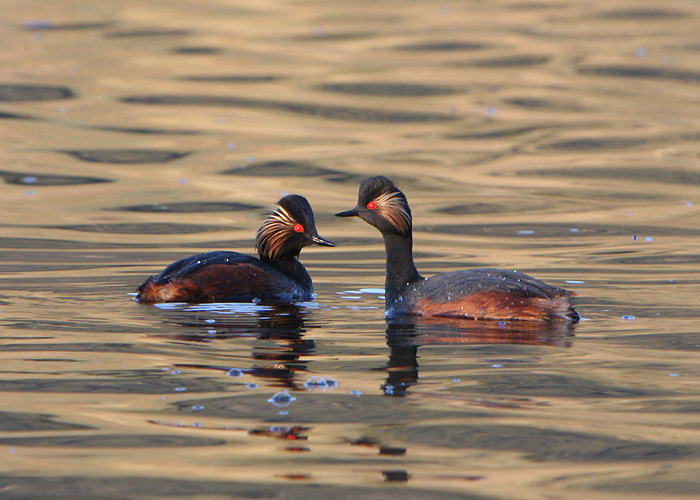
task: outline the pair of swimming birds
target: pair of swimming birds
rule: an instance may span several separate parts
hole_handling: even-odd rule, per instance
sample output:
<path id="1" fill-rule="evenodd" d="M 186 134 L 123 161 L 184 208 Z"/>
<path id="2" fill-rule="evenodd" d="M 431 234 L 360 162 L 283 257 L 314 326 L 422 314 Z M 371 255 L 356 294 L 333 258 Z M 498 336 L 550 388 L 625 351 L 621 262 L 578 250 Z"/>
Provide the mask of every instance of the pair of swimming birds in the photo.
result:
<path id="1" fill-rule="evenodd" d="M 490 268 L 455 271 L 424 278 L 418 272 L 414 264 L 412 252 L 412 216 L 406 197 L 390 179 L 376 175 L 360 183 L 357 207 L 335 215 L 342 217 L 357 216 L 378 229 L 383 236 L 386 252 L 385 298 L 387 315 L 403 315 L 458 317 L 482 320 L 523 320 L 543 322 L 565 321 L 576 322 L 580 318 L 573 305 L 573 293 L 550 285 L 522 273 Z M 298 259 L 302 248 L 309 245 L 336 246 L 331 242 L 319 236 L 315 224 L 313 211 L 305 198 L 298 195 L 288 195 L 279 200 L 275 210 L 257 231 L 256 242 L 259 258 L 228 251 L 214 251 L 185 258 L 170 265 L 158 275 L 150 277 L 138 288 L 136 300 L 143 303 L 172 302 L 237 302 L 290 303 L 310 300 L 313 296 L 312 279 Z"/>

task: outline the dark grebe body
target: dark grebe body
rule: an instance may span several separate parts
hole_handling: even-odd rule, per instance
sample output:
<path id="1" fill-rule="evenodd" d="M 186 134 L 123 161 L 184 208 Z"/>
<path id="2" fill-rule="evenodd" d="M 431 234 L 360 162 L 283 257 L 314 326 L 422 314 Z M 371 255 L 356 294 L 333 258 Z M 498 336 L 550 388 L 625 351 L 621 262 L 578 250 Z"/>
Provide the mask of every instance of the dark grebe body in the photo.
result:
<path id="1" fill-rule="evenodd" d="M 558 321 L 576 322 L 580 318 L 573 306 L 573 293 L 550 285 L 522 273 L 489 268 L 456 271 L 425 278 L 420 275 L 415 267 L 412 254 L 412 216 L 405 196 L 387 177 L 377 176 L 361 182 L 357 205 L 354 209 L 336 214 L 341 217 L 358 216 L 378 229 L 383 235 L 386 251 L 386 280 L 385 284 L 386 310 L 388 316 L 403 314 L 501 320 L 525 320 L 545 322 Z"/>
<path id="2" fill-rule="evenodd" d="M 256 244 L 259 254 L 258 258 L 235 252 L 225 251 L 214 251 L 188 257 L 170 265 L 159 274 L 148 278 L 137 290 L 136 300 L 143 303 L 174 302 L 256 302 L 281 304 L 310 300 L 313 296 L 313 287 L 311 277 L 298 259 L 301 249 L 310 244 L 334 246 L 331 242 L 320 237 L 317 233 L 312 209 L 305 198 L 297 195 L 287 195 L 279 201 L 274 211 L 263 224 L 257 233 Z"/>

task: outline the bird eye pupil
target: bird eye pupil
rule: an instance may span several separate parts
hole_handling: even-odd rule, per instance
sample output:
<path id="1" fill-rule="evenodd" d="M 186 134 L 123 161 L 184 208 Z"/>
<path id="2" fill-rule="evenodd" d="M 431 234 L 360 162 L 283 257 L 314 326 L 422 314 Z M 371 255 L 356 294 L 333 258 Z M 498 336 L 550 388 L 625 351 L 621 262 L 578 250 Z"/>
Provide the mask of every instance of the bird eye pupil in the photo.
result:
<path id="1" fill-rule="evenodd" d="M 294 231 L 297 232 L 302 232 L 304 231 L 304 227 L 300 224 L 296 224 L 294 227 Z"/>
<path id="2" fill-rule="evenodd" d="M 368 207 L 371 211 L 372 210 L 376 209 L 376 203 L 372 201 L 367 204 L 367 209 Z"/>

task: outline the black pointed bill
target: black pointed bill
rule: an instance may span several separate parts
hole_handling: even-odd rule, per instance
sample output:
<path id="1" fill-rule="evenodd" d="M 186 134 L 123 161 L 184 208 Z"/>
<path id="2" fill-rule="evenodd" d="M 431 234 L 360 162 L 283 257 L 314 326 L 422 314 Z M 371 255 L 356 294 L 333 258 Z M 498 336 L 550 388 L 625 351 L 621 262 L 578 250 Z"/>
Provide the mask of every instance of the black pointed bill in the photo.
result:
<path id="1" fill-rule="evenodd" d="M 336 213 L 335 215 L 339 217 L 346 217 L 359 216 L 359 209 L 356 207 L 352 209 L 342 212 Z"/>
<path id="2" fill-rule="evenodd" d="M 332 242 L 321 237 L 317 235 L 311 237 L 311 239 L 313 243 L 318 245 L 325 246 L 335 247 L 336 245 Z"/>

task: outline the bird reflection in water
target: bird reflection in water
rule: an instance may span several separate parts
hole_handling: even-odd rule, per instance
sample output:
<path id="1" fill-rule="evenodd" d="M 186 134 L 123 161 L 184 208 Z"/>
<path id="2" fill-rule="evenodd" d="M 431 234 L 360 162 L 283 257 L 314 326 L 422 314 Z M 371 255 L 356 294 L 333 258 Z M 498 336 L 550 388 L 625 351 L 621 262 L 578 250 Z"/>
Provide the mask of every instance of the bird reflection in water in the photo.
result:
<path id="1" fill-rule="evenodd" d="M 555 322 L 546 324 L 527 321 L 479 321 L 450 318 L 403 316 L 387 319 L 386 340 L 389 349 L 389 359 L 384 369 L 387 373 L 385 381 L 381 388 L 386 396 L 405 397 L 407 389 L 418 382 L 419 371 L 418 356 L 418 347 L 431 345 L 442 346 L 472 344 L 512 344 L 546 346 L 565 348 L 570 347 L 575 325 L 567 322 Z"/>
<path id="2" fill-rule="evenodd" d="M 254 306 L 247 304 L 200 304 L 197 309 L 192 305 L 180 310 L 183 314 L 169 315 L 165 322 L 174 323 L 179 327 L 176 333 L 164 335 L 168 338 L 189 342 L 206 342 L 239 338 L 254 338 L 255 342 L 250 357 L 257 362 L 256 366 L 240 370 L 225 366 L 194 364 L 181 364 L 177 366 L 192 368 L 225 371 L 233 376 L 245 374 L 267 380 L 272 385 L 296 390 L 304 388 L 304 382 L 297 381 L 297 372 L 307 372 L 307 362 L 305 358 L 315 352 L 315 344 L 313 340 L 304 338 L 304 334 L 309 327 L 305 322 L 306 311 L 294 305 L 264 306 Z M 235 308 L 246 306 L 244 314 Z M 177 306 L 168 306 L 164 309 L 175 309 Z"/>

